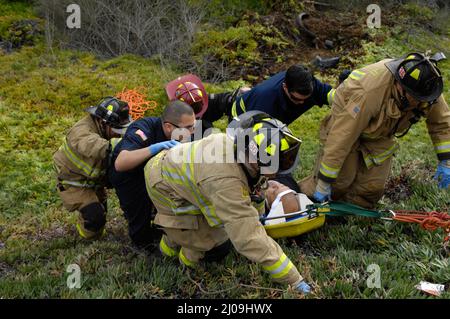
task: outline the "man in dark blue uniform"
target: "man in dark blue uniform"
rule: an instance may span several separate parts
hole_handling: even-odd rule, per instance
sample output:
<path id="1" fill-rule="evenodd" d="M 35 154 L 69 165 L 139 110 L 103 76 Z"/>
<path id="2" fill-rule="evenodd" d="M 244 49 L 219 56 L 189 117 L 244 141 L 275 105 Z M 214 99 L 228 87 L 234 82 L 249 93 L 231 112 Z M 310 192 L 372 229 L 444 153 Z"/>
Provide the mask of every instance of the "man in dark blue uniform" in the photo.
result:
<path id="1" fill-rule="evenodd" d="M 323 83 L 316 79 L 306 67 L 299 65 L 293 65 L 286 71 L 281 72 L 261 83 L 249 91 L 238 97 L 233 103 L 231 110 L 232 117 L 235 117 L 247 111 L 258 110 L 268 114 L 288 125 L 314 106 L 331 105 L 335 90 L 329 84 Z M 277 175 L 274 179 L 297 192 L 301 191 L 297 183 L 291 174 L 285 175 Z"/>
<path id="2" fill-rule="evenodd" d="M 261 83 L 235 100 L 232 107 L 231 114 L 235 117 L 247 111 L 256 110 L 264 112 L 278 119 L 288 125 L 314 106 L 331 105 L 335 90 L 329 84 L 323 83 L 316 79 L 306 67 L 299 65 L 293 65 L 286 71 L 281 72 Z"/>
<path id="3" fill-rule="evenodd" d="M 129 227 L 129 234 L 134 244 L 140 248 L 151 248 L 150 244 L 161 234 L 151 226 L 152 214 L 156 214 L 154 207 L 147 194 L 144 176 L 144 167 L 148 160 L 162 150 L 170 148 L 178 144 L 181 139 L 189 137 L 193 133 L 195 125 L 195 117 L 193 109 L 186 103 L 179 101 L 173 101 L 166 106 L 161 117 L 149 117 L 138 120 L 132 123 L 127 130 L 123 138 L 114 149 L 109 177 L 111 183 L 115 189 Z"/>

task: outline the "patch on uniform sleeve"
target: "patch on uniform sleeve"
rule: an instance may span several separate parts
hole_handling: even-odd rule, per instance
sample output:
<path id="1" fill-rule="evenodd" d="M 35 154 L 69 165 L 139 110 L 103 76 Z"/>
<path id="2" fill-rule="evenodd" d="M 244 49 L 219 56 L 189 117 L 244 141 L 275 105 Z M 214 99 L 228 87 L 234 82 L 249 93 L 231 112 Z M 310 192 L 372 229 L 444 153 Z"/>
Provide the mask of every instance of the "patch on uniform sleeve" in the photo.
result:
<path id="1" fill-rule="evenodd" d="M 142 130 L 138 129 L 139 130 L 136 130 L 135 134 L 139 136 L 139 138 L 140 136 L 142 140 L 145 141 L 147 140 L 147 136 L 145 134 Z"/>
<path id="2" fill-rule="evenodd" d="M 248 198 L 250 195 L 249 190 L 247 188 L 243 187 L 242 188 L 242 194 L 243 198 Z"/>
<path id="3" fill-rule="evenodd" d="M 356 118 L 361 109 L 362 108 L 358 105 L 354 105 L 354 106 L 347 107 L 347 110 L 353 118 Z"/>

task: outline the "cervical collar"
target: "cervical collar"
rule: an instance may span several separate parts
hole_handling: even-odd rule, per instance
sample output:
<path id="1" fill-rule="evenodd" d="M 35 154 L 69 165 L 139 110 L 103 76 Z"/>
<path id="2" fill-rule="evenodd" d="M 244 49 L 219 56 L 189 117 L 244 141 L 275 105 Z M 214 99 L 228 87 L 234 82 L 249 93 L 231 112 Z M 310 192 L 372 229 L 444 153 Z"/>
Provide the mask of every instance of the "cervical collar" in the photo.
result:
<path id="1" fill-rule="evenodd" d="M 313 203 L 305 194 L 300 193 L 296 193 L 293 189 L 289 189 L 278 194 L 276 198 L 273 202 L 270 210 L 266 217 L 272 217 L 281 216 L 285 215 L 284 209 L 281 200 L 282 197 L 287 194 L 292 193 L 296 194 L 296 197 L 299 204 L 300 210 L 305 210 L 307 206 Z M 273 219 L 265 221 L 265 225 L 272 225 L 281 223 L 286 222 L 286 218 L 276 218 L 278 219 Z M 300 218 L 298 217 L 292 217 L 292 219 Z"/>

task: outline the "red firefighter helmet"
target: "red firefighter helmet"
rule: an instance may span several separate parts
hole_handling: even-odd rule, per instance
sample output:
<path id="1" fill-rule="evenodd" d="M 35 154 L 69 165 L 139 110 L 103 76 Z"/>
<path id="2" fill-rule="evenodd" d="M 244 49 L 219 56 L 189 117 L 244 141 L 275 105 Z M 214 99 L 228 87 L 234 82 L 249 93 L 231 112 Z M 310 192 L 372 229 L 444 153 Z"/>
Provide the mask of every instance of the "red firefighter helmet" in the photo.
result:
<path id="1" fill-rule="evenodd" d="M 206 112 L 208 105 L 208 97 L 204 87 L 201 81 L 197 76 L 190 74 L 183 76 L 176 79 L 167 84 L 166 88 L 166 92 L 170 101 L 177 99 L 182 101 L 192 106 L 197 118 L 201 118 L 202 115 Z"/>

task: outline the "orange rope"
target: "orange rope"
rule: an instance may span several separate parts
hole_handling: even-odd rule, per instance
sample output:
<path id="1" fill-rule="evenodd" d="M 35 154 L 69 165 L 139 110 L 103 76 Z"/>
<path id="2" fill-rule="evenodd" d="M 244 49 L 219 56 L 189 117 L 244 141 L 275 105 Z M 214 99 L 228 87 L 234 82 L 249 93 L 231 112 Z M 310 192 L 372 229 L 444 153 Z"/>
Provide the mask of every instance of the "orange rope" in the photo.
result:
<path id="1" fill-rule="evenodd" d="M 402 222 L 417 223 L 423 228 L 427 230 L 433 231 L 439 228 L 443 228 L 447 235 L 444 240 L 445 241 L 449 240 L 450 232 L 450 215 L 445 212 L 424 212 L 409 210 L 399 210 L 395 211 L 395 215 L 392 219 Z"/>
<path id="2" fill-rule="evenodd" d="M 132 89 L 128 89 L 124 88 L 121 92 L 117 93 L 116 97 L 128 103 L 130 108 L 130 114 L 134 121 L 142 118 L 145 116 L 145 112 L 149 110 L 154 110 L 157 106 L 156 101 L 146 100 L 146 96 L 143 92 L 146 88 L 140 87 Z"/>

